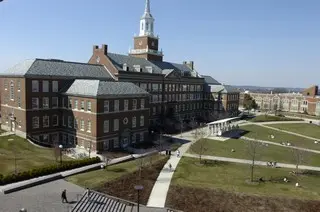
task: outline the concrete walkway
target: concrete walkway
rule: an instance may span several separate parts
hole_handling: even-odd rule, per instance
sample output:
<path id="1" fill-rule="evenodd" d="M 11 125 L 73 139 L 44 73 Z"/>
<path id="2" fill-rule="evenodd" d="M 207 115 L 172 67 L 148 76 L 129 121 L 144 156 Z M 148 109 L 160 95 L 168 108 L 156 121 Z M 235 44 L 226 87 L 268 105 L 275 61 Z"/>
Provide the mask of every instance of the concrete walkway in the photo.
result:
<path id="1" fill-rule="evenodd" d="M 229 162 L 247 164 L 252 164 L 252 160 L 240 159 L 223 157 L 213 156 L 204 155 L 203 154 L 202 159 L 212 160 Z M 295 169 L 296 167 L 297 166 L 293 164 L 277 163 L 276 167 Z M 299 169 L 310 170 L 316 171 L 320 171 L 320 167 L 307 166 L 303 165 L 299 165 Z M 266 166 L 267 166 L 267 162 L 265 161 L 255 161 L 255 165 Z M 184 156 L 189 157 L 195 158 L 199 158 L 199 156 L 194 154 L 185 153 Z"/>
<path id="2" fill-rule="evenodd" d="M 182 134 L 182 138 L 180 134 L 171 137 L 178 139 L 189 140 L 189 142 L 184 144 L 179 148 L 178 149 L 180 152 L 180 157 L 177 157 L 175 153 L 172 155 L 164 166 L 158 177 L 156 182 L 155 183 L 149 198 L 147 205 L 149 207 L 161 208 L 165 207 L 166 199 L 167 195 L 170 185 L 172 177 L 174 173 L 175 168 L 177 167 L 179 162 L 181 158 L 189 148 L 194 141 L 194 135 L 193 133 L 196 130 L 190 131 L 189 131 Z M 169 164 L 171 164 L 173 170 L 169 170 Z"/>
<path id="3" fill-rule="evenodd" d="M 307 123 L 309 122 L 303 120 L 301 121 L 278 121 L 262 122 L 252 122 L 248 121 L 240 123 L 239 126 L 251 125 L 258 124 L 258 125 L 261 124 L 296 124 Z"/>
<path id="4" fill-rule="evenodd" d="M 319 154 L 320 154 L 320 151 L 311 149 L 304 148 L 293 146 L 288 146 L 280 144 L 280 143 L 268 141 L 262 140 L 251 138 L 245 136 L 241 136 L 240 139 L 252 141 L 254 141 L 267 144 L 279 146 L 286 148 L 296 149 L 300 150 L 314 153 Z"/>
<path id="5" fill-rule="evenodd" d="M 274 124 L 272 123 L 261 123 L 257 124 L 256 122 L 256 126 L 257 125 L 267 128 L 281 132 L 285 132 L 285 133 L 294 135 L 305 138 L 316 141 L 320 141 L 320 139 L 304 135 L 298 133 L 290 132 L 292 131 L 282 130 L 274 127 L 268 126 L 265 125 L 270 124 Z"/>

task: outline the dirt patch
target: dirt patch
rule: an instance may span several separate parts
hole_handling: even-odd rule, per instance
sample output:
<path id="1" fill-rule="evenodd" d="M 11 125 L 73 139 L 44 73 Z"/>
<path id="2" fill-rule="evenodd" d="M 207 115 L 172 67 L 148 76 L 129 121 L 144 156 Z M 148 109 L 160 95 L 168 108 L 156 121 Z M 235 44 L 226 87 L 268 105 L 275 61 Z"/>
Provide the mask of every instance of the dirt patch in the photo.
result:
<path id="1" fill-rule="evenodd" d="M 94 189 L 100 192 L 105 193 L 109 195 L 118 197 L 133 202 L 137 202 L 137 191 L 133 189 L 135 185 L 143 185 L 143 189 L 140 193 L 140 204 L 146 205 L 148 201 L 150 195 L 153 188 L 153 186 L 157 179 L 159 174 L 163 167 L 166 163 L 169 157 L 165 157 L 165 158 L 153 163 L 146 166 L 142 168 L 141 175 L 141 180 L 139 177 L 139 171 L 137 171 L 119 178 L 113 181 L 107 182 L 101 187 Z"/>
<path id="2" fill-rule="evenodd" d="M 232 193 L 220 190 L 210 189 L 194 188 L 190 187 L 170 186 L 167 198 L 166 205 L 168 207 L 182 210 L 185 212 L 225 212 L 254 212 L 258 211 L 271 212 L 318 212 L 320 207 L 320 201 L 315 201 L 313 200 L 307 201 L 295 199 L 275 198 L 240 194 Z"/>

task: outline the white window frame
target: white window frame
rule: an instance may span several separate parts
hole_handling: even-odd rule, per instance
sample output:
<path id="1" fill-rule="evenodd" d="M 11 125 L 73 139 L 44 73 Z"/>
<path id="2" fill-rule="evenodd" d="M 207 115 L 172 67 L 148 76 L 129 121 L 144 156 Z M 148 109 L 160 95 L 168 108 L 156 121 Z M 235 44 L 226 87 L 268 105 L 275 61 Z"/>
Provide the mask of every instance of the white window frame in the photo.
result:
<path id="1" fill-rule="evenodd" d="M 74 125 L 72 121 L 72 116 L 68 116 L 68 127 L 70 128 L 74 128 Z"/>
<path id="2" fill-rule="evenodd" d="M 81 106 L 80 110 L 83 111 L 85 110 L 85 104 L 84 100 L 81 100 L 81 105 L 79 106 Z"/>
<path id="3" fill-rule="evenodd" d="M 48 115 L 44 115 L 43 118 L 43 127 L 49 127 L 50 125 L 50 117 Z M 46 122 L 47 120 L 47 124 Z"/>
<path id="4" fill-rule="evenodd" d="M 108 113 L 109 111 L 109 102 L 110 101 L 106 100 L 104 102 L 104 113 Z"/>
<path id="5" fill-rule="evenodd" d="M 49 109 L 50 107 L 49 97 L 43 97 L 42 100 L 42 108 L 45 109 Z M 45 104 L 46 102 L 47 100 L 47 105 Z"/>
<path id="6" fill-rule="evenodd" d="M 76 118 L 74 118 L 74 129 L 78 129 L 78 119 Z"/>
<path id="7" fill-rule="evenodd" d="M 32 128 L 34 129 L 38 129 L 39 127 L 39 117 L 37 116 L 33 117 L 32 118 Z"/>
<path id="8" fill-rule="evenodd" d="M 80 121 L 80 130 L 83 131 L 85 130 L 84 126 L 85 127 L 84 121 L 82 118 Z"/>
<path id="9" fill-rule="evenodd" d="M 113 122 L 113 131 L 118 131 L 119 129 L 119 119 L 114 119 Z"/>
<path id="10" fill-rule="evenodd" d="M 109 133 L 110 128 L 110 124 L 109 120 L 104 120 L 103 128 L 103 132 L 105 133 Z"/>
<path id="11" fill-rule="evenodd" d="M 35 97 L 33 97 L 32 100 L 32 109 L 39 109 L 39 98 Z M 34 103 L 35 99 L 36 101 L 36 107 L 33 106 L 35 106 Z"/>
<path id="12" fill-rule="evenodd" d="M 39 92 L 39 81 L 37 80 L 32 80 L 32 92 Z"/>
<path id="13" fill-rule="evenodd" d="M 136 117 L 134 117 L 136 116 L 132 117 L 132 128 L 135 128 L 136 126 Z"/>
<path id="14" fill-rule="evenodd" d="M 124 111 L 128 111 L 129 105 L 129 100 L 125 99 L 124 102 Z"/>
<path id="15" fill-rule="evenodd" d="M 92 124 L 91 120 L 88 120 L 87 123 L 87 132 L 91 133 L 89 132 L 91 132 Z"/>
<path id="16" fill-rule="evenodd" d="M 74 109 L 77 110 L 78 110 L 78 99 L 75 99 L 74 102 Z"/>
<path id="17" fill-rule="evenodd" d="M 132 102 L 132 110 L 136 110 L 137 108 L 137 99 L 133 99 Z"/>
<path id="18" fill-rule="evenodd" d="M 87 112 L 91 112 L 92 110 L 92 104 L 90 100 L 88 100 L 87 103 Z"/>
<path id="19" fill-rule="evenodd" d="M 49 81 L 45 80 L 43 80 L 42 83 L 42 92 L 49 92 Z"/>
<path id="20" fill-rule="evenodd" d="M 52 92 L 58 92 L 59 88 L 58 87 L 58 81 L 52 81 Z"/>
<path id="21" fill-rule="evenodd" d="M 114 111 L 117 112 L 119 111 L 119 100 L 114 100 Z"/>
<path id="22" fill-rule="evenodd" d="M 10 96 L 10 100 L 14 101 L 14 95 L 15 97 L 14 92 L 14 83 L 12 80 L 10 83 L 10 94 L 9 92 Z"/>
<path id="23" fill-rule="evenodd" d="M 145 107 L 145 99 L 140 99 L 140 109 L 144 109 Z"/>
<path id="24" fill-rule="evenodd" d="M 145 122 L 144 117 L 142 114 L 140 117 L 140 127 L 143 127 L 144 125 L 144 120 Z"/>
<path id="25" fill-rule="evenodd" d="M 53 115 L 52 118 L 52 122 L 53 126 L 58 126 L 59 124 L 59 116 L 57 115 Z M 55 117 L 57 121 L 55 125 L 54 122 L 54 121 Z"/>

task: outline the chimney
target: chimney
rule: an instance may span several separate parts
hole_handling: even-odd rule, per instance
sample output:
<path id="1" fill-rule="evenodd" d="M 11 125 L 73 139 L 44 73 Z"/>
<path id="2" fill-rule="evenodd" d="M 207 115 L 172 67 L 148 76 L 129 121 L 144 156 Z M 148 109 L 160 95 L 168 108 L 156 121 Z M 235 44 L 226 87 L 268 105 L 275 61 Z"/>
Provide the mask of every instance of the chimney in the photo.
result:
<path id="1" fill-rule="evenodd" d="M 108 45 L 104 44 L 102 44 L 102 48 L 101 49 L 104 55 L 107 55 L 108 51 Z"/>
<path id="2" fill-rule="evenodd" d="M 93 45 L 93 53 L 95 53 L 95 51 L 99 49 L 99 46 L 97 45 Z"/>
<path id="3" fill-rule="evenodd" d="M 194 61 L 189 61 L 188 67 L 189 65 L 190 69 L 194 70 Z"/>

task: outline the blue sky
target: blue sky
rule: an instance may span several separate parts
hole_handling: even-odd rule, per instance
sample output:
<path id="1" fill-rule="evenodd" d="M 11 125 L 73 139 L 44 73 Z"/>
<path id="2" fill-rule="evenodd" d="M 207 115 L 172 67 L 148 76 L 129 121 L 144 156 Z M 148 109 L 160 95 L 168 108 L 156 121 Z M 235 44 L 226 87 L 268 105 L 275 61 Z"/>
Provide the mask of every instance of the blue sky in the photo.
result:
<path id="1" fill-rule="evenodd" d="M 200 73 L 209 75 L 226 84 L 271 86 L 285 86 L 306 87 L 312 84 L 320 84 L 320 0 L 176 0 L 151 0 L 151 11 L 156 20 L 155 25 L 155 31 L 160 37 L 160 47 L 164 50 L 165 60 L 180 63 L 185 60 L 193 60 L 197 69 Z M 43 0 L 4 0 L 0 5 L 0 70 L 4 70 L 26 59 L 35 58 L 55 58 L 74 61 L 87 62 L 92 54 L 92 44 L 108 44 L 111 52 L 126 54 L 130 46 L 133 46 L 133 34 L 138 34 L 139 26 L 139 20 L 143 12 L 145 0 L 57 0 L 53 1 Z"/>

